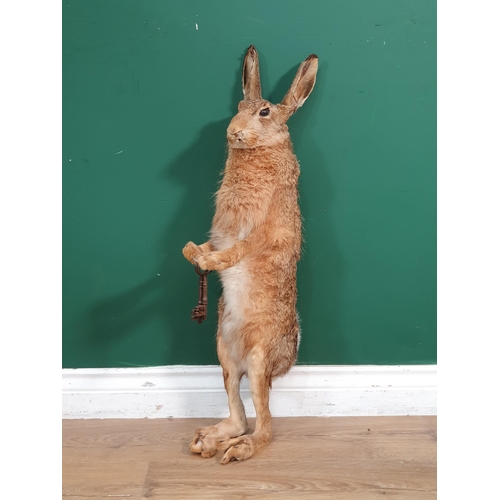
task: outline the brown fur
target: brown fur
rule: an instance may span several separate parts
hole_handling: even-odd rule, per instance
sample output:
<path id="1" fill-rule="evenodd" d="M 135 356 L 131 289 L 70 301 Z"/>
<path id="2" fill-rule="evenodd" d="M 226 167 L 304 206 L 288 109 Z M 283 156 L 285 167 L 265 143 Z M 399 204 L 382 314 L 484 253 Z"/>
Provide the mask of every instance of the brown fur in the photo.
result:
<path id="1" fill-rule="evenodd" d="M 301 65 L 293 82 L 282 103 L 275 105 L 262 99 L 256 48 L 250 46 L 245 57 L 242 74 L 244 99 L 238 106 L 238 114 L 232 119 L 227 130 L 228 156 L 221 185 L 216 196 L 216 208 L 209 241 L 199 246 L 189 241 L 182 251 L 186 259 L 206 270 L 215 270 L 220 273 L 223 289 L 218 312 L 217 351 L 228 396 L 230 416 L 215 426 L 198 429 L 190 445 L 191 451 L 210 458 L 219 448 L 225 451 L 222 462 L 247 459 L 270 441 L 272 436 L 269 391 L 273 378 L 287 373 L 296 360 L 300 332 L 296 310 L 296 263 L 300 256 L 301 238 L 301 217 L 298 204 L 299 165 L 293 151 L 286 121 L 305 101 L 314 87 L 318 63 L 316 55 L 309 56 Z M 251 393 L 257 416 L 254 434 L 247 434 L 247 421 L 239 393 L 240 379 L 245 374 L 249 377 Z M 262 109 L 269 110 L 269 114 L 261 116 Z"/>

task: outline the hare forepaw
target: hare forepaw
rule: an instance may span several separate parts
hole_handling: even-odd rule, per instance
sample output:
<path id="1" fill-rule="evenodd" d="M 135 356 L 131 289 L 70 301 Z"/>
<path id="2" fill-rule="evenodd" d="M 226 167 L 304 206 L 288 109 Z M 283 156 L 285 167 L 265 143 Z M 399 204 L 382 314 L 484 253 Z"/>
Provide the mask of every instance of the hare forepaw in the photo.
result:
<path id="1" fill-rule="evenodd" d="M 202 252 L 199 246 L 190 241 L 184 247 L 182 251 L 183 255 L 187 260 L 193 264 L 197 264 L 197 259 L 202 253 Z"/>
<path id="2" fill-rule="evenodd" d="M 211 252 L 198 256 L 196 259 L 198 264 L 201 269 L 209 271 L 215 270 L 216 271 L 220 271 L 226 269 L 230 267 L 230 263 L 224 261 L 222 257 L 220 252 Z"/>

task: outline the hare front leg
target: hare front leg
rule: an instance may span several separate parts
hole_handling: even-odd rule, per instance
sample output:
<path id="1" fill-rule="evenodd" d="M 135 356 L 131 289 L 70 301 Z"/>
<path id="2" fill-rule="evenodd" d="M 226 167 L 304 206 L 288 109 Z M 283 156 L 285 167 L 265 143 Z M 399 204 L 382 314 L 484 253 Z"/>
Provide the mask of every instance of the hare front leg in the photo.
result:
<path id="1" fill-rule="evenodd" d="M 271 377 L 265 374 L 265 357 L 262 351 L 258 351 L 251 354 L 249 358 L 248 376 L 250 383 L 251 396 L 256 412 L 256 425 L 254 433 L 250 435 L 243 435 L 239 437 L 228 439 L 221 443 L 224 447 L 226 451 L 221 461 L 222 465 L 234 460 L 245 460 L 251 457 L 258 451 L 264 447 L 271 441 L 272 435 L 271 414 L 269 408 L 269 394 Z"/>
<path id="2" fill-rule="evenodd" d="M 227 249 L 219 251 L 211 251 L 197 257 L 197 262 L 201 269 L 206 270 L 210 270 L 221 271 L 234 266 L 248 253 L 249 246 L 249 242 L 245 240 L 239 240 L 231 247 Z"/>
<path id="3" fill-rule="evenodd" d="M 210 241 L 207 242 L 201 245 L 197 245 L 190 241 L 184 247 L 182 251 L 183 255 L 187 260 L 193 264 L 196 264 L 199 257 L 205 253 L 213 251 L 213 247 Z"/>

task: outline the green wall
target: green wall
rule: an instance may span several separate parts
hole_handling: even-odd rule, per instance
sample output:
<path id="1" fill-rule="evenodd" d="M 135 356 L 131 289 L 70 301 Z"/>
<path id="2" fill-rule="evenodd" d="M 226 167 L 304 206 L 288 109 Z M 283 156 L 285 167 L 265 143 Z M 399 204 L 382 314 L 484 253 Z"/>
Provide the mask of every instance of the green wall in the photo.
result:
<path id="1" fill-rule="evenodd" d="M 225 130 L 241 96 L 241 64 L 246 48 L 253 43 L 259 51 L 264 96 L 276 102 L 282 98 L 300 62 L 312 52 L 320 57 L 318 80 L 312 96 L 290 121 L 291 134 L 302 169 L 300 191 L 305 240 L 303 259 L 299 264 L 298 278 L 302 336 L 298 362 L 308 364 L 416 364 L 436 362 L 436 3 L 428 0 L 312 0 L 306 1 L 194 0 L 71 0 L 63 2 L 63 366 L 72 368 L 215 363 L 216 300 L 221 288 L 215 273 L 209 277 L 209 319 L 201 325 L 190 321 L 190 311 L 197 301 L 197 275 L 180 253 L 186 241 L 205 242 L 212 215 L 213 200 L 225 156 Z"/>

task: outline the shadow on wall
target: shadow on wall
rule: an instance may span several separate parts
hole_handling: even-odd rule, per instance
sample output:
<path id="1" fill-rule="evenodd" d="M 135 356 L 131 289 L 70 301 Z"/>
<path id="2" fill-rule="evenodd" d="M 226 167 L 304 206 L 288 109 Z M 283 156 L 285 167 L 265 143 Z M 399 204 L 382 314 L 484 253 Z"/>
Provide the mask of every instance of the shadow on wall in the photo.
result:
<path id="1" fill-rule="evenodd" d="M 160 344 L 165 349 L 161 355 L 155 354 L 159 359 L 159 364 L 216 364 L 215 342 L 218 281 L 215 275 L 209 277 L 209 318 L 201 325 L 190 320 L 190 310 L 196 305 L 198 296 L 198 278 L 192 266 L 183 257 L 181 251 L 187 241 L 204 242 L 211 223 L 213 208 L 213 197 L 225 158 L 224 139 L 229 118 L 207 125 L 201 130 L 191 146 L 166 167 L 161 176 L 161 181 L 174 182 L 184 188 L 184 194 L 178 209 L 159 241 L 160 252 L 164 257 L 158 268 L 158 274 L 124 293 L 96 304 L 88 313 L 89 330 L 92 342 L 98 345 L 99 356 L 105 365 L 110 361 L 110 351 L 118 339 L 136 331 L 155 318 L 161 321 L 163 340 Z M 146 351 L 151 350 L 150 346 L 137 346 L 138 351 L 144 350 L 146 358 L 150 358 Z"/>
<path id="2" fill-rule="evenodd" d="M 171 217 L 171 222 L 165 229 L 158 243 L 163 259 L 158 267 L 160 278 L 156 275 L 124 293 L 96 304 L 88 313 L 87 317 L 90 340 L 96 347 L 96 356 L 103 367 L 115 362 L 110 353 L 118 340 L 136 331 L 155 318 L 160 321 L 163 353 L 155 353 L 159 364 L 218 364 L 215 342 L 217 323 L 217 301 L 220 294 L 220 287 L 216 273 L 211 274 L 208 280 L 208 318 L 201 324 L 190 320 L 190 311 L 197 305 L 198 293 L 198 276 L 191 265 L 183 257 L 181 251 L 188 240 L 200 244 L 207 240 L 214 209 L 214 195 L 217 189 L 226 154 L 226 129 L 241 97 L 241 64 L 244 54 L 235 75 L 228 118 L 209 124 L 200 130 L 193 142 L 186 150 L 164 168 L 159 180 L 182 186 L 184 194 L 176 214 Z M 136 346 L 144 351 L 144 359 L 151 359 L 151 346 Z"/>

